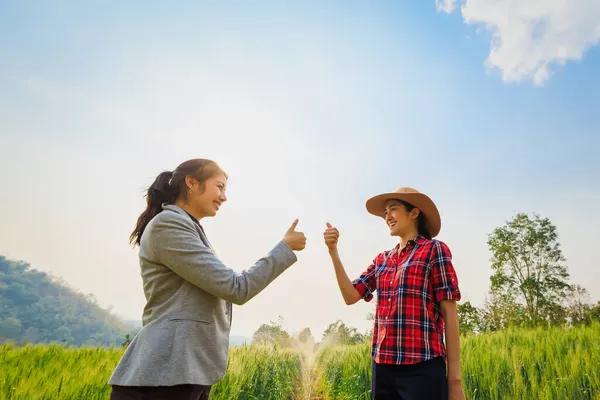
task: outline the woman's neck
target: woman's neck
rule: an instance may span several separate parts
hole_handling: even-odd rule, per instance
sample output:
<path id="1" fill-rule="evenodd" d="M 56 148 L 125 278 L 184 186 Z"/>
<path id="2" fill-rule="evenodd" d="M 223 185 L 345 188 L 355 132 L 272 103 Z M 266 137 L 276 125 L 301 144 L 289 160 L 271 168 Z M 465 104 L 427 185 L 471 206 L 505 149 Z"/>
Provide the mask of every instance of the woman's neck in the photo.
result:
<path id="1" fill-rule="evenodd" d="M 204 216 L 199 213 L 195 210 L 194 210 L 184 200 L 176 200 L 174 204 L 175 205 L 182 209 L 191 215 L 199 221 L 204 217 Z"/>
<path id="2" fill-rule="evenodd" d="M 414 239 L 418 236 L 418 232 L 416 228 L 405 233 L 400 235 L 400 249 L 403 249 L 409 241 Z"/>

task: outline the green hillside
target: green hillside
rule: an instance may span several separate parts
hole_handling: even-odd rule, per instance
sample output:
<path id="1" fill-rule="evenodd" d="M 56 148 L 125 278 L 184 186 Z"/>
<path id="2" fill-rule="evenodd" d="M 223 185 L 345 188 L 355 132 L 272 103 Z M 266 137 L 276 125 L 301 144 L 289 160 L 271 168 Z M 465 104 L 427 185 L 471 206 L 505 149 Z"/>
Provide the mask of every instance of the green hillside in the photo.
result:
<path id="1" fill-rule="evenodd" d="M 35 270 L 27 263 L 10 260 L 0 255 L 0 343 L 9 341 L 37 343 L 46 343 L 55 342 L 71 345 L 109 346 L 113 344 L 119 345 L 124 341 L 123 336 L 132 331 L 132 327 L 122 322 L 118 318 L 99 306 L 92 297 L 79 293 L 45 273 Z"/>

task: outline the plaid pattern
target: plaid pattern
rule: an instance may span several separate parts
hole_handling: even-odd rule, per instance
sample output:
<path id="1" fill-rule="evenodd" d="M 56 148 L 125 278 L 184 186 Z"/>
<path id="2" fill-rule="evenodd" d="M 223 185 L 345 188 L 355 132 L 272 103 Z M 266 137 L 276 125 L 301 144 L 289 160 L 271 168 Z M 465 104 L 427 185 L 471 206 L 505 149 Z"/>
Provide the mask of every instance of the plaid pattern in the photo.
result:
<path id="1" fill-rule="evenodd" d="M 461 296 L 450 250 L 445 243 L 437 240 L 430 240 L 418 235 L 399 252 L 399 244 L 394 249 L 380 253 L 369 267 L 353 283 L 365 301 L 370 302 L 373 298 L 373 294 L 377 292 L 377 302 L 371 356 L 375 362 L 386 364 L 412 364 L 428 360 L 438 356 L 446 357 L 445 347 L 443 343 L 444 325 L 439 306 L 441 300 L 447 299 L 459 301 Z"/>

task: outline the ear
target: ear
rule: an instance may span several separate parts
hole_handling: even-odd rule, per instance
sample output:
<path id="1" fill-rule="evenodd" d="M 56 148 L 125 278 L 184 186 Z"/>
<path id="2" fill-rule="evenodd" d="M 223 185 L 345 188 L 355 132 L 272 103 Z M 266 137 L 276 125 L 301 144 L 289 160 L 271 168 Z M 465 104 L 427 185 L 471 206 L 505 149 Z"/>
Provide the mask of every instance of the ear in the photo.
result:
<path id="1" fill-rule="evenodd" d="M 417 219 L 420 214 L 420 209 L 416 208 L 413 208 L 410 213 L 411 218 L 416 219 Z"/>
<path id="2" fill-rule="evenodd" d="M 196 180 L 192 177 L 188 175 L 189 176 L 185 176 L 186 191 L 187 190 L 193 189 L 195 188 Z"/>

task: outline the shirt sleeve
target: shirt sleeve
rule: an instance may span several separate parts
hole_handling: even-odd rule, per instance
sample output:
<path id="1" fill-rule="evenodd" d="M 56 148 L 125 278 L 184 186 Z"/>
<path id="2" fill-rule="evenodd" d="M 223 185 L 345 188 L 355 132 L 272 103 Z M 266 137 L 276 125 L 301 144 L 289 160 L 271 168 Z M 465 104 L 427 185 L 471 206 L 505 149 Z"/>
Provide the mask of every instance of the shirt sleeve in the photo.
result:
<path id="1" fill-rule="evenodd" d="M 373 298 L 373 294 L 377 288 L 377 279 L 376 275 L 377 265 L 377 257 L 359 277 L 352 282 L 354 286 L 366 302 L 370 302 Z"/>
<path id="2" fill-rule="evenodd" d="M 458 284 L 458 280 L 456 272 L 452 263 L 452 255 L 450 250 L 446 244 L 440 241 L 436 241 L 434 245 L 431 257 L 432 275 L 432 282 L 434 297 L 437 302 L 444 300 L 451 300 L 460 301 L 461 295 Z"/>
<path id="3" fill-rule="evenodd" d="M 148 233 L 149 240 L 156 257 L 161 263 L 185 280 L 205 291 L 215 296 L 238 305 L 244 304 L 263 290 L 297 260 L 295 253 L 281 240 L 269 253 L 261 258 L 249 268 L 239 273 L 223 264 L 219 258 L 200 240 L 198 232 L 189 220 L 173 217 L 159 217 L 154 222 Z"/>

